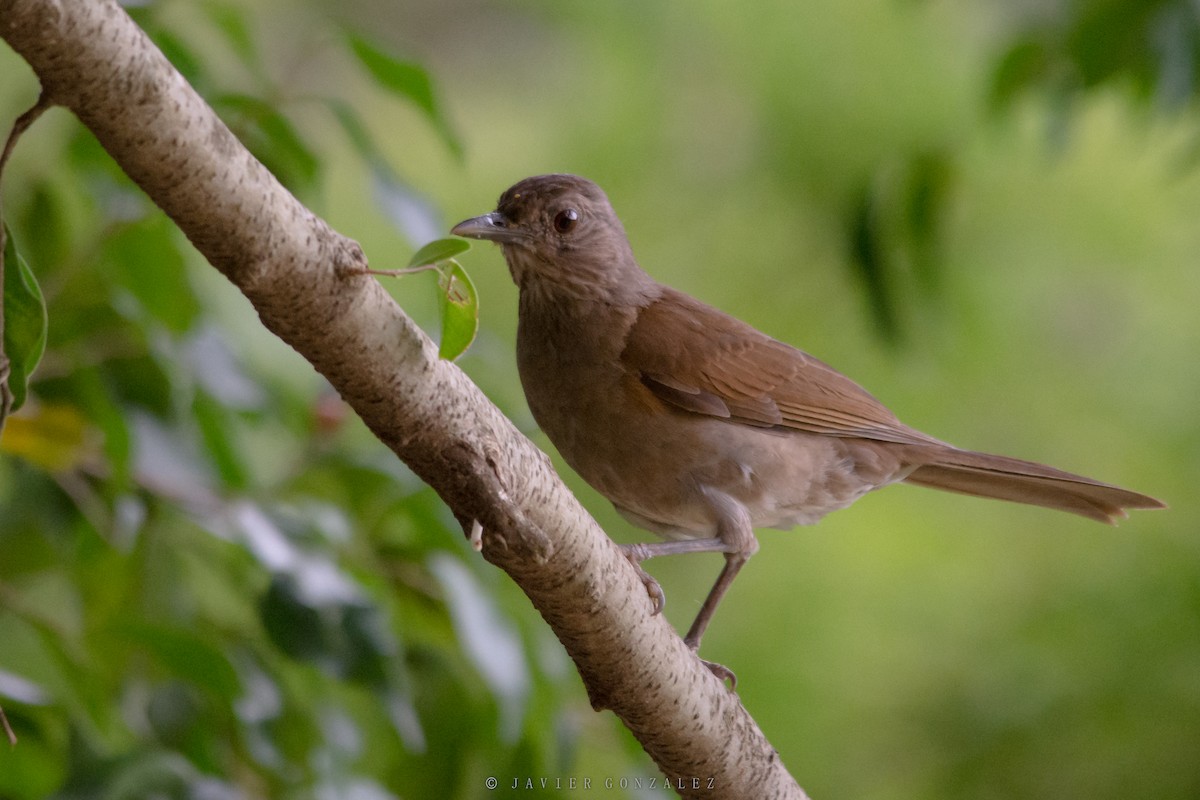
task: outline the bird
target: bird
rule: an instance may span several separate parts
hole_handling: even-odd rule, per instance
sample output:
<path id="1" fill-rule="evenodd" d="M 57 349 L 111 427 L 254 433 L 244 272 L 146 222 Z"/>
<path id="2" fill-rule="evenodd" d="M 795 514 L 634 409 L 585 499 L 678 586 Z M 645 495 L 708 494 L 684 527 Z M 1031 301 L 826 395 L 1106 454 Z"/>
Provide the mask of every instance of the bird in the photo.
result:
<path id="1" fill-rule="evenodd" d="M 638 571 L 658 613 L 665 599 L 659 584 L 640 565 L 648 558 L 674 554 L 719 551 L 726 561 L 683 641 L 695 654 L 723 596 L 759 545 L 754 530 L 809 525 L 878 488 L 898 482 L 1045 507 L 1109 523 L 1127 516 L 1126 509 L 1164 508 L 1165 504 L 1153 497 L 1034 462 L 961 449 L 905 425 L 873 395 L 826 363 L 682 292 L 658 282 L 637 263 L 623 225 L 601 187 L 576 175 L 550 174 L 523 179 L 502 193 L 495 211 L 455 224 L 452 235 L 498 243 L 519 293 L 516 356 L 520 380 L 534 420 L 570 466 L 633 524 L 660 536 L 658 541 L 625 545 L 622 549 Z M 700 659 L 720 678 L 736 688 L 736 676 L 725 666 Z"/>

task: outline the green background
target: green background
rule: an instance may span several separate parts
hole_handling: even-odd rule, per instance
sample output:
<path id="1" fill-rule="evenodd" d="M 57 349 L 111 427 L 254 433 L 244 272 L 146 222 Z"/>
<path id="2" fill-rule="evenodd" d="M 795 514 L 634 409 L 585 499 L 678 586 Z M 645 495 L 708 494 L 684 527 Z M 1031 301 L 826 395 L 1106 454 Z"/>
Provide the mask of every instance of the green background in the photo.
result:
<path id="1" fill-rule="evenodd" d="M 1187 3 L 836 2 L 285 2 L 157 2 L 136 17 L 247 143 L 318 213 L 362 244 L 374 268 L 403 267 L 415 249 L 461 219 L 491 210 L 501 190 L 528 174 L 568 170 L 597 180 L 607 191 L 650 273 L 828 361 L 867 387 L 909 424 L 962 446 L 1039 460 L 1149 493 L 1171 504 L 1111 528 L 1067 515 L 900 486 L 871 496 L 813 528 L 767 533 L 706 635 L 704 655 L 737 671 L 741 698 L 801 785 L 816 798 L 1200 797 L 1200 408 L 1200 180 L 1195 77 L 1197 22 Z M 516 779 L 652 776 L 655 768 L 610 714 L 594 714 L 564 653 L 518 590 L 465 545 L 445 507 L 354 421 L 302 359 L 261 330 L 250 307 L 119 174 L 75 120 L 53 110 L 21 142 L 4 181 L 5 215 L 48 300 L 50 339 L 24 407 L 0 440 L 0 701 L 21 741 L 0 751 L 0 797 L 496 797 Z M 497 249 L 478 245 L 461 258 L 480 291 L 481 334 L 459 364 L 548 453 L 524 403 L 513 364 L 516 294 Z M 721 563 L 717 555 L 652 562 L 677 627 L 689 623 Z M 0 108 L 8 121 L 37 97 L 34 77 L 11 51 L 0 48 Z M 435 278 L 425 274 L 385 284 L 426 329 L 437 336 Z M 347 30 L 417 70 L 392 87 L 347 45 Z M 563 466 L 564 478 L 618 542 L 645 539 Z"/>

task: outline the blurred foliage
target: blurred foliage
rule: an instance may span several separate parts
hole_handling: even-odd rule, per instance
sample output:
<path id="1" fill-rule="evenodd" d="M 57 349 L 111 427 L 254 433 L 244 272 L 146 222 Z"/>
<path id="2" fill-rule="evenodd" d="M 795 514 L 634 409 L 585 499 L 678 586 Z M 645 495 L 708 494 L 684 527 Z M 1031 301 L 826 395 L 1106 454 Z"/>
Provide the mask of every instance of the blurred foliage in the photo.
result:
<path id="1" fill-rule="evenodd" d="M 129 9 L 176 65 L 283 182 L 366 250 L 376 268 L 397 267 L 456 219 L 488 211 L 499 192 L 524 175 L 564 169 L 592 176 L 608 189 L 645 266 L 655 274 L 841 366 L 917 426 L 966 445 L 1047 460 L 1164 497 L 1173 507 L 1112 530 L 1045 512 L 902 488 L 875 495 L 810 532 L 768 533 L 706 638 L 706 655 L 738 670 L 740 697 L 813 797 L 1194 797 L 1200 794 L 1200 509 L 1193 497 L 1200 461 L 1196 230 L 1194 10 L 1189 3 L 1082 0 L 1047 5 L 833 0 L 568 4 L 539 0 L 160 2 Z M 561 649 L 516 590 L 474 554 L 440 501 L 381 447 L 302 361 L 259 328 L 247 303 L 206 265 L 67 114 L 49 114 L 20 143 L 3 185 L 7 219 L 49 309 L 45 354 L 0 441 L 0 699 L 20 742 L 0 751 L 0 798 L 487 797 L 485 778 L 636 777 L 654 769 L 609 715 L 594 715 Z M 484 308 L 478 339 L 458 363 L 526 430 L 536 437 L 512 370 L 513 289 L 496 253 L 479 247 L 463 255 Z M 656 565 L 672 620 L 687 623 L 719 566 L 699 556 Z M 34 79 L 8 51 L 0 52 L 0 106 L 13 118 L 37 96 Z M 433 274 L 387 283 L 421 324 L 435 328 L 439 303 Z M 573 481 L 583 500 L 617 538 L 636 538 L 592 491 Z"/>
<path id="2" fill-rule="evenodd" d="M 1200 7 L 1190 0 L 1060 0 L 1013 10 L 1015 34 L 995 64 L 988 98 L 995 111 L 1010 109 L 1022 95 L 1037 94 L 1047 97 L 1055 136 L 1068 136 L 1069 110 L 1082 93 L 1110 83 L 1130 86 L 1141 101 L 1152 101 L 1164 109 L 1177 109 L 1196 98 L 1200 87 Z M 850 233 L 852 264 L 857 265 L 876 327 L 884 341 L 898 342 L 903 333 L 893 281 L 908 271 L 927 286 L 943 265 L 938 257 L 937 244 L 954 179 L 952 153 L 914 152 L 903 156 L 904 185 L 881 192 L 878 186 L 897 170 L 889 167 L 875 173 L 853 217 Z M 881 216 L 894 216 L 892 231 L 879 231 Z"/>
<path id="3" fill-rule="evenodd" d="M 448 797 L 470 795 L 497 766 L 530 774 L 559 768 L 563 754 L 562 728 L 531 719 L 531 707 L 562 716 L 563 656 L 544 654 L 546 633 L 530 619 L 513 619 L 511 604 L 436 497 L 373 441 L 329 389 L 303 377 L 263 374 L 221 317 L 220 300 L 203 288 L 206 270 L 177 229 L 133 188 L 85 129 L 62 122 L 21 142 L 16 157 L 45 146 L 60 153 L 51 166 L 22 170 L 4 186 L 15 235 L 8 240 L 6 347 L 14 359 L 18 403 L 47 336 L 38 283 L 44 288 L 51 315 L 46 356 L 23 412 L 7 420 L 0 447 L 0 699 L 19 740 L 0 749 L 0 798 Z M 298 96 L 304 88 L 271 78 L 253 13 L 234 3 L 203 2 L 188 10 L 170 2 L 142 5 L 130 11 L 260 158 L 299 196 L 319 203 L 326 167 L 318 146 L 292 115 L 307 105 L 324 105 L 410 216 L 436 218 L 437 212 L 400 181 L 354 106 L 337 97 Z M 460 147 L 421 66 L 394 59 L 348 31 L 351 48 L 321 54 L 328 66 L 352 75 L 356 59 L 388 91 L 419 109 L 451 150 Z M 452 324 L 460 351 L 469 341 L 475 316 Z M 219 53 L 238 55 L 237 77 L 222 75 Z M 470 286 L 459 266 L 444 282 Z M 33 272 L 14 248 L 27 241 Z"/>
<path id="4" fill-rule="evenodd" d="M 1064 95 L 1083 91 L 1111 82 L 1127 84 L 1144 100 L 1153 99 L 1164 107 L 1177 108 L 1194 99 L 1200 86 L 1200 9 L 1188 0 L 1062 0 L 1031 8 L 1020 26 L 1020 32 L 1000 58 L 993 80 L 991 100 L 998 105 L 1010 103 L 1021 92 L 1033 89 Z"/>

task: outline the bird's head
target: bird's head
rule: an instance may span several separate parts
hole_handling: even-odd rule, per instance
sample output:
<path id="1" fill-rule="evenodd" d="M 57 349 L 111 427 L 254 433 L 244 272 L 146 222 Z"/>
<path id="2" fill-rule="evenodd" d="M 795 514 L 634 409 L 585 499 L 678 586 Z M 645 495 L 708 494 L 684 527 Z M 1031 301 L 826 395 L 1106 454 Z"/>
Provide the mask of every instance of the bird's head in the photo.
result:
<path id="1" fill-rule="evenodd" d="M 555 174 L 527 178 L 517 183 L 501 195 L 496 211 L 461 222 L 450 231 L 455 235 L 499 243 L 514 280 L 521 289 L 561 289 L 569 294 L 587 297 L 607 297 L 613 294 L 623 295 L 649 280 L 634 259 L 623 227 L 603 191 L 594 182 L 572 175 Z"/>

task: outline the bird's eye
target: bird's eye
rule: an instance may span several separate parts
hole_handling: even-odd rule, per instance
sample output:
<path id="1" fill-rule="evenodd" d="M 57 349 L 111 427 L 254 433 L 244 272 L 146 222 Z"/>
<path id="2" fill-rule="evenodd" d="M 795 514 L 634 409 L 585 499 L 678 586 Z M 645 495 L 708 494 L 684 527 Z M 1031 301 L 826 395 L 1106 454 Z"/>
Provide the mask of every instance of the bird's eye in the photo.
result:
<path id="1" fill-rule="evenodd" d="M 571 207 L 557 213 L 553 221 L 553 225 L 558 233 L 563 234 L 570 232 L 575 226 L 579 219 L 579 212 Z"/>

